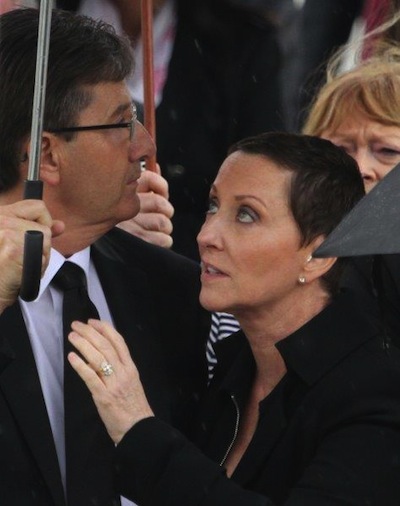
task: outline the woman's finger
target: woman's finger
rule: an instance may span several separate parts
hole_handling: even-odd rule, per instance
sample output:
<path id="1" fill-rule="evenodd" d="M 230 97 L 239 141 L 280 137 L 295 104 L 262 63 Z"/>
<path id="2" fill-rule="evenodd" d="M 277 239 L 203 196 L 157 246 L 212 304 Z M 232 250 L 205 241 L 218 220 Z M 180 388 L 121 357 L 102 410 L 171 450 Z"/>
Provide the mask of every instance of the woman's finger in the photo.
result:
<path id="1" fill-rule="evenodd" d="M 72 324 L 74 331 L 68 336 L 71 342 L 90 364 L 88 364 L 75 353 L 69 353 L 68 358 L 71 365 L 86 384 L 92 395 L 100 415 L 108 431 L 114 442 L 118 443 L 130 427 L 142 419 L 154 415 L 148 403 L 136 368 L 130 356 L 128 348 L 122 336 L 109 323 L 90 319 L 88 325 L 77 321 Z M 116 370 L 109 376 L 105 376 L 95 370 L 102 365 L 98 362 L 103 357 Z"/>
<path id="2" fill-rule="evenodd" d="M 92 395 L 97 398 L 101 398 L 104 394 L 107 387 L 97 373 L 75 352 L 70 352 L 67 357 L 70 364 L 73 368 L 78 374 L 85 383 Z"/>
<path id="3" fill-rule="evenodd" d="M 115 373 L 120 371 L 123 378 L 125 376 L 125 372 L 117 354 L 112 345 L 93 329 L 89 326 L 80 322 L 74 322 L 76 331 L 71 332 L 68 337 L 69 341 L 81 355 L 87 363 L 101 378 L 104 381 L 110 382 L 111 377 L 116 381 Z M 97 334 L 92 342 L 88 336 L 91 336 Z M 104 343 L 100 343 L 101 339 L 104 339 Z"/>
<path id="4" fill-rule="evenodd" d="M 99 352 L 87 339 L 81 336 L 75 332 L 71 332 L 68 337 L 69 341 L 96 373 L 99 373 L 101 370 L 101 365 L 104 362 L 110 362 L 112 358 L 105 357 L 103 353 Z"/>
<path id="5" fill-rule="evenodd" d="M 72 328 L 74 331 L 72 337 L 72 342 L 85 358 L 96 366 L 96 360 L 98 365 L 104 360 L 112 364 L 113 368 L 118 367 L 118 363 L 129 366 L 136 369 L 130 355 L 129 350 L 122 336 L 114 328 L 110 323 L 93 319 L 90 319 L 87 324 L 80 322 L 72 322 Z"/>
<path id="6" fill-rule="evenodd" d="M 123 337 L 110 323 L 103 321 L 91 319 L 88 324 L 94 329 L 104 338 L 111 344 L 113 349 L 116 353 L 120 362 L 125 365 L 127 364 L 131 364 L 135 367 L 131 357 L 130 352 Z"/>

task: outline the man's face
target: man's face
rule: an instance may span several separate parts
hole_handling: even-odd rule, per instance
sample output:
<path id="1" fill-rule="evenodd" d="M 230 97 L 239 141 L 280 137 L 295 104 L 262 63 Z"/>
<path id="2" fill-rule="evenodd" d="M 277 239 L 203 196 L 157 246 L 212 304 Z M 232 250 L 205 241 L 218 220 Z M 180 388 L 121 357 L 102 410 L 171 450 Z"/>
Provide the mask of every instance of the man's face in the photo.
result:
<path id="1" fill-rule="evenodd" d="M 80 227 L 98 226 L 105 229 L 110 228 L 119 222 L 135 216 L 139 210 L 139 200 L 137 194 L 137 181 L 140 175 L 140 160 L 155 154 L 155 146 L 148 133 L 140 123 L 136 122 L 135 130 L 131 141 L 129 128 L 94 130 L 77 132 L 71 141 L 60 140 L 58 154 L 59 160 L 60 182 L 54 192 L 53 211 L 54 216 L 59 216 Z M 132 119 L 132 104 L 128 90 L 124 82 L 108 82 L 92 86 L 93 99 L 90 105 L 82 111 L 75 126 L 83 126 L 125 123 Z"/>

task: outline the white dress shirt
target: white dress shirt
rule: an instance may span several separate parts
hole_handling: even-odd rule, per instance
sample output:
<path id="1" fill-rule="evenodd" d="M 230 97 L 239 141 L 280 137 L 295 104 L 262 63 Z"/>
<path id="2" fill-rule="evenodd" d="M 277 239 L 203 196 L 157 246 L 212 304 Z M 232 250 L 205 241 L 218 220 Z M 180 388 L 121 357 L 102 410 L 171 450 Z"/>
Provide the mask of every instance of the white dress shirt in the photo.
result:
<path id="1" fill-rule="evenodd" d="M 113 323 L 112 319 L 100 281 L 90 256 L 90 246 L 66 259 L 57 251 L 52 248 L 49 264 L 41 281 L 38 297 L 33 302 L 26 302 L 20 299 L 22 312 L 31 343 L 56 448 L 63 483 L 65 491 L 66 481 L 63 386 L 64 368 L 62 310 L 62 292 L 50 284 L 53 278 L 64 262 L 67 260 L 78 265 L 84 270 L 87 279 L 89 296 L 97 308 L 101 319 Z M 122 506 L 130 506 L 135 504 L 121 497 Z"/>

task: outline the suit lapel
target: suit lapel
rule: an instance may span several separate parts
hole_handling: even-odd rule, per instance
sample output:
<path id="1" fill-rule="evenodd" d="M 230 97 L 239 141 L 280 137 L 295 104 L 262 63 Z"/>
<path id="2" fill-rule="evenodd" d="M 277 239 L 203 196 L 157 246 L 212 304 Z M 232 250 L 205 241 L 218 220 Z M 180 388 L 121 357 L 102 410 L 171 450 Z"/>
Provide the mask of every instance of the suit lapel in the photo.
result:
<path id="1" fill-rule="evenodd" d="M 34 358 L 19 304 L 15 304 L 4 312 L 0 319 L 0 389 L 6 399 L 15 420 L 41 471 L 43 478 L 49 489 L 56 505 L 64 505 L 64 495 L 56 452 Z"/>

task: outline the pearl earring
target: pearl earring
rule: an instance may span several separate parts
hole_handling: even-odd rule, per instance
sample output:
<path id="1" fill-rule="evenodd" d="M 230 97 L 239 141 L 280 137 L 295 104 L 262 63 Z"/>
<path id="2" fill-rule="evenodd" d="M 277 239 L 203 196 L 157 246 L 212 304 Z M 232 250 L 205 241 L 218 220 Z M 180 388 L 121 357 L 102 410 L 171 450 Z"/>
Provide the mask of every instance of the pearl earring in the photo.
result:
<path id="1" fill-rule="evenodd" d="M 301 275 L 302 276 L 299 276 L 298 280 L 300 284 L 304 284 L 306 283 L 306 279 L 305 276 Z"/>

